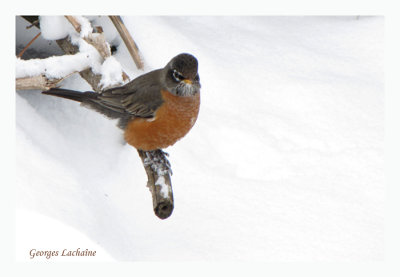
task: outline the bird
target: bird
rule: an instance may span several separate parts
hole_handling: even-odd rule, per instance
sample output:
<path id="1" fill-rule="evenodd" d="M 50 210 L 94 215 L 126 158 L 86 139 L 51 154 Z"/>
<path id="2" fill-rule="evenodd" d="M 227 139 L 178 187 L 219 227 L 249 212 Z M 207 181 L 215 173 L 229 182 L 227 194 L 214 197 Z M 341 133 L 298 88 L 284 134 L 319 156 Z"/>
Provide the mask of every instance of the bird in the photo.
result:
<path id="1" fill-rule="evenodd" d="M 107 89 L 99 93 L 91 91 L 83 92 L 61 88 L 53 88 L 41 93 L 48 95 L 64 98 L 80 102 L 82 106 L 98 112 L 111 119 L 118 119 L 117 126 L 124 131 L 124 138 L 127 143 L 140 151 L 158 151 L 173 145 L 187 134 L 194 125 L 198 117 L 200 106 L 200 79 L 198 71 L 198 61 L 193 55 L 186 53 L 181 53 L 170 60 L 165 67 L 151 71 L 138 77 L 122 86 Z"/>

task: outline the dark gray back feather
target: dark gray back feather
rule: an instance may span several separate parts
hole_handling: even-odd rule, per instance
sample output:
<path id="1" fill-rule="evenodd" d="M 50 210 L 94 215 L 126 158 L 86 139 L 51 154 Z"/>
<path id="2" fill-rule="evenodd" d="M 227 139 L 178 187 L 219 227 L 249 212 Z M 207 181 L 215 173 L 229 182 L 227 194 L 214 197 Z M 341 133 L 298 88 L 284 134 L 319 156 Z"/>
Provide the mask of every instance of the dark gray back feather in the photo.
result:
<path id="1" fill-rule="evenodd" d="M 121 87 L 112 88 L 99 93 L 96 98 L 85 99 L 82 103 L 85 106 L 93 109 L 105 115 L 110 118 L 119 118 L 120 120 L 118 126 L 121 128 L 125 128 L 130 119 L 137 117 L 146 118 L 154 117 L 158 108 L 163 102 L 161 91 L 163 88 L 161 81 L 162 70 L 159 69 L 140 76 L 129 83 Z"/>

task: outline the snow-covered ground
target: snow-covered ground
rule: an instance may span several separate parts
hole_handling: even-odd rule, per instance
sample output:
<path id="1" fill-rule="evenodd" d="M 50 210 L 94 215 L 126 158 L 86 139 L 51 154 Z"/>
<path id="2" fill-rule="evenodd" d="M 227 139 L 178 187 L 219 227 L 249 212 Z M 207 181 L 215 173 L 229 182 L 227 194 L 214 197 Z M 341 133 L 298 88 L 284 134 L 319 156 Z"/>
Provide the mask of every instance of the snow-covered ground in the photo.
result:
<path id="1" fill-rule="evenodd" d="M 17 223 L 17 260 L 30 260 L 29 251 L 33 248 L 42 250 L 88 248 L 99 251 L 98 260 L 214 261 L 220 260 L 301 261 L 370 261 L 384 259 L 384 208 L 385 198 L 383 148 L 384 126 L 383 17 L 141 17 L 122 18 L 136 41 L 145 60 L 145 72 L 162 67 L 174 56 L 182 52 L 192 53 L 198 58 L 202 98 L 200 114 L 196 125 L 184 139 L 168 149 L 174 174 L 172 180 L 176 207 L 171 217 L 163 221 L 153 215 L 151 195 L 146 186 L 146 174 L 135 149 L 123 143 L 121 132 L 112 121 L 71 101 L 43 95 L 38 91 L 18 91 L 16 97 Z M 114 56 L 131 78 L 143 73 L 136 68 L 125 47 L 121 44 Z M 34 36 L 17 18 L 17 47 L 24 45 Z M 61 83 L 64 88 L 88 90 L 89 86 L 76 74 Z M 119 42 L 108 18 L 96 18 L 97 23 L 103 25 L 109 41 Z M 37 52 L 57 51 L 55 45 L 39 39 L 30 47 Z"/>

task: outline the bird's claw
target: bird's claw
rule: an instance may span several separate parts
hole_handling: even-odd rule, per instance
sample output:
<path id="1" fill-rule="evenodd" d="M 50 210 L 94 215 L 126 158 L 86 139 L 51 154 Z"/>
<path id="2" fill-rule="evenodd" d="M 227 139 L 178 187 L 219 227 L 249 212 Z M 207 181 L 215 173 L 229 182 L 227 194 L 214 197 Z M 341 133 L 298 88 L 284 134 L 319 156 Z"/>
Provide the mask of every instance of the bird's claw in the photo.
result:
<path id="1" fill-rule="evenodd" d="M 152 169 L 159 175 L 164 175 L 168 174 L 172 175 L 172 171 L 170 161 L 166 158 L 170 155 L 169 154 L 160 149 L 149 151 L 144 152 L 146 153 L 146 157 L 144 160 L 144 165 L 147 166 L 151 166 Z"/>

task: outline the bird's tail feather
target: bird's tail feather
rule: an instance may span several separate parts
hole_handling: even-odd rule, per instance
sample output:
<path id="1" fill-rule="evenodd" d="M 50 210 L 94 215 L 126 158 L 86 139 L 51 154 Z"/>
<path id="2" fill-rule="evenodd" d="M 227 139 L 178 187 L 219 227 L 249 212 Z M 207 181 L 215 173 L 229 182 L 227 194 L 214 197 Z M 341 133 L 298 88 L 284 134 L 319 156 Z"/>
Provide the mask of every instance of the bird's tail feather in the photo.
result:
<path id="1" fill-rule="evenodd" d="M 85 100 L 97 98 L 97 94 L 94 92 L 82 92 L 71 90 L 59 88 L 53 88 L 51 89 L 46 91 L 42 91 L 43 94 L 55 96 L 64 98 L 80 102 L 84 102 Z"/>

